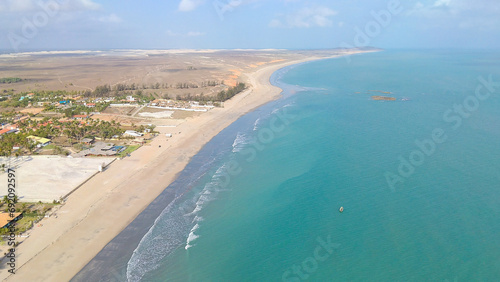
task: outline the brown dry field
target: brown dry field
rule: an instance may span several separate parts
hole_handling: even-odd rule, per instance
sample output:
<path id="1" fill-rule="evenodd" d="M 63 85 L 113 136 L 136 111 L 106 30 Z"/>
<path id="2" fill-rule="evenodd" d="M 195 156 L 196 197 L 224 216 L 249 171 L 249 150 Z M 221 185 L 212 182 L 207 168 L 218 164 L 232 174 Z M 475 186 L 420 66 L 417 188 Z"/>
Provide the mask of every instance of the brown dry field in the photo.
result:
<path id="1" fill-rule="evenodd" d="M 127 115 L 132 113 L 133 112 L 138 108 L 134 106 L 130 106 L 132 107 L 108 107 L 101 113 L 106 114 L 123 115 Z"/>
<path id="2" fill-rule="evenodd" d="M 38 90 L 58 90 L 77 91 L 94 90 L 96 86 L 107 84 L 113 86 L 119 83 L 130 85 L 134 83 L 139 86 L 158 83 L 173 86 L 167 89 L 153 89 L 143 90 L 147 93 L 155 92 L 159 95 L 167 94 L 172 98 L 178 95 L 184 96 L 188 94 L 195 95 L 203 94 L 209 96 L 217 93 L 224 87 L 205 87 L 186 89 L 175 89 L 176 83 L 193 83 L 199 85 L 203 82 L 212 81 L 224 81 L 226 85 L 232 86 L 239 82 L 247 82 L 247 78 L 243 74 L 263 65 L 276 64 L 285 60 L 306 58 L 310 56 L 319 56 L 336 52 L 331 50 L 320 51 L 248 50 L 236 50 L 226 51 L 203 50 L 199 51 L 128 51 L 117 54 L 96 52 L 85 54 L 78 53 L 41 55 L 36 53 L 30 54 L 0 55 L 0 77 L 18 77 L 27 80 L 22 82 L 10 84 L 0 84 L 0 91 L 13 88 L 18 92 L 22 92 Z"/>
<path id="3" fill-rule="evenodd" d="M 19 112 L 24 113 L 29 114 L 27 113 L 36 114 L 34 115 L 41 113 L 43 110 L 43 108 L 26 108 L 28 109 L 24 109 Z"/>

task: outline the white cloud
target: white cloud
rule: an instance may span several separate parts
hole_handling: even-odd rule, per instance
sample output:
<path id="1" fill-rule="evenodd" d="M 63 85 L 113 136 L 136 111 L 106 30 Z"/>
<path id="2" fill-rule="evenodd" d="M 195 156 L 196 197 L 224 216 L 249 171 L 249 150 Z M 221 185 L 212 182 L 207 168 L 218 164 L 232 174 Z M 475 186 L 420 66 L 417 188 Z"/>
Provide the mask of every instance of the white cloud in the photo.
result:
<path id="1" fill-rule="evenodd" d="M 29 12 L 42 10 L 43 6 L 47 6 L 52 9 L 56 8 L 57 9 L 68 11 L 95 10 L 99 9 L 101 5 L 90 0 L 70 0 L 60 1 L 54 0 L 50 1 L 28 0 L 2 0 L 3 3 L 0 4 L 0 11 L 17 12 Z"/>
<path id="2" fill-rule="evenodd" d="M 28 0 L 19 0 L 11 1 L 13 0 L 8 0 L 6 1 L 7 9 L 8 10 L 15 12 L 29 11 L 38 8 L 38 7 L 35 2 L 36 1 Z"/>
<path id="3" fill-rule="evenodd" d="M 115 14 L 111 14 L 107 16 L 103 16 L 99 18 L 100 23 L 101 22 L 108 23 L 121 23 L 123 21 L 120 17 Z"/>
<path id="4" fill-rule="evenodd" d="M 178 7 L 179 11 L 186 12 L 191 11 L 195 9 L 199 6 L 203 4 L 206 1 L 202 0 L 181 0 Z"/>
<path id="5" fill-rule="evenodd" d="M 407 11 L 407 17 L 425 18 L 425 22 L 421 25 L 429 29 L 434 28 L 442 28 L 446 27 L 450 28 L 485 29 L 498 29 L 500 22 L 498 15 L 500 12 L 500 6 L 496 0 L 478 0 L 474 1 L 464 0 L 435 0 L 430 3 L 417 2 L 412 8 Z"/>
<path id="6" fill-rule="evenodd" d="M 281 27 L 298 28 L 323 27 L 329 27 L 333 25 L 331 18 L 337 14 L 337 12 L 329 8 L 320 6 L 318 7 L 309 7 L 301 9 L 291 14 L 285 16 L 281 16 L 277 19 L 273 19 L 268 26 L 277 28 Z"/>
<path id="7" fill-rule="evenodd" d="M 436 0 L 425 4 L 420 1 L 416 3 L 413 7 L 408 10 L 407 14 L 413 14 L 426 16 L 460 15 L 458 14 L 473 12 L 477 15 L 486 15 L 494 13 L 498 13 L 500 10 L 500 6 L 496 0 L 478 0 L 474 1 L 464 0 Z"/>

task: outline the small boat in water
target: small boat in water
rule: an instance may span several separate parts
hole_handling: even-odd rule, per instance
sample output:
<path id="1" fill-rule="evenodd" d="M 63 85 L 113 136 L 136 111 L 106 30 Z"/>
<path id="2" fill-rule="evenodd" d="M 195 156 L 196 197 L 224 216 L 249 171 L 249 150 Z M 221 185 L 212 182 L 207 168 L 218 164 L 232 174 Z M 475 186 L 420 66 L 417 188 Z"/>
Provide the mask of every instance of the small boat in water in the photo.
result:
<path id="1" fill-rule="evenodd" d="M 344 210 L 344 208 L 342 207 L 340 207 L 339 211 L 341 214 Z"/>

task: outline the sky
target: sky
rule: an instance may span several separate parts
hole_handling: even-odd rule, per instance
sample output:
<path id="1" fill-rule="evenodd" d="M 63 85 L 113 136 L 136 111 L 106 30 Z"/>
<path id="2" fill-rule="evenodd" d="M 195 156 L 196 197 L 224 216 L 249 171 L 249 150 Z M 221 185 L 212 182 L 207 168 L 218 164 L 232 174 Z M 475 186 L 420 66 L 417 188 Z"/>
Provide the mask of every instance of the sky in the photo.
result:
<path id="1" fill-rule="evenodd" d="M 373 46 L 388 49 L 452 48 L 483 49 L 500 48 L 500 1 L 496 0 L 369 0 L 202 0 L 0 0 L 0 51 L 17 52 L 40 50 L 167 49 L 264 49 L 272 48 L 287 49 L 323 49 L 327 48 Z"/>

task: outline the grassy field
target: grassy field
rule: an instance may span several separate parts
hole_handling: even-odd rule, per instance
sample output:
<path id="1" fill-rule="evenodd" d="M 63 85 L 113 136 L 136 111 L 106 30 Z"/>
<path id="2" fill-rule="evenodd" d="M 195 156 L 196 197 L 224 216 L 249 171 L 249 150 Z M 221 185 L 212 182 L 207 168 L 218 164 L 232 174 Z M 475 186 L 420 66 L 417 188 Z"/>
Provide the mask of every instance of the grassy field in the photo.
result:
<path id="1" fill-rule="evenodd" d="M 123 152 L 121 152 L 118 156 L 123 158 L 124 157 L 128 154 L 129 154 L 136 150 L 141 146 L 139 145 L 130 145 L 132 146 L 128 146 Z"/>

